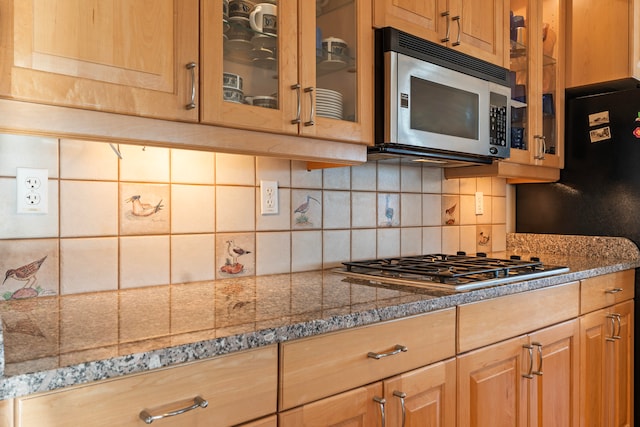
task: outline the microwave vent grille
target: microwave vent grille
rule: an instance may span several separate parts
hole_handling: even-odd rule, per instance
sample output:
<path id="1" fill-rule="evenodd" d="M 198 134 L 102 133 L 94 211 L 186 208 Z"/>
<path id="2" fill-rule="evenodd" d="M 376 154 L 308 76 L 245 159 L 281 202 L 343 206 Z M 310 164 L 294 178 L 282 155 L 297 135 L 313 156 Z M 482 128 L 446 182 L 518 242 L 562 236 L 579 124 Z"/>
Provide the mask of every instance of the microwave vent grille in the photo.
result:
<path id="1" fill-rule="evenodd" d="M 426 60 L 447 68 L 477 77 L 489 80 L 499 84 L 505 85 L 509 84 L 508 70 L 504 68 L 446 47 L 411 35 L 394 29 L 384 28 L 391 30 L 391 41 L 395 38 L 396 43 L 391 42 L 390 50 L 397 51 L 417 58 Z M 393 37 L 393 33 L 397 34 L 397 38 Z"/>

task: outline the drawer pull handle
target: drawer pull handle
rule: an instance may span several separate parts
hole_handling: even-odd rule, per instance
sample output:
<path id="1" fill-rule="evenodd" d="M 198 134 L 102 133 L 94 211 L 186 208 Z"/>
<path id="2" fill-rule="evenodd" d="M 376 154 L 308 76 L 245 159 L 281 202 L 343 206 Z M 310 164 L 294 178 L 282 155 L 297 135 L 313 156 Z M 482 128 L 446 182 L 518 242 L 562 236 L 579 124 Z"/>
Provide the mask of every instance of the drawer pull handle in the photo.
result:
<path id="1" fill-rule="evenodd" d="M 452 21 L 456 21 L 457 22 L 458 32 L 457 40 L 451 44 L 453 45 L 451 46 L 459 46 L 461 43 L 460 38 L 461 40 L 461 25 L 460 20 L 461 22 L 461 17 L 459 16 L 455 16 L 451 18 Z"/>
<path id="2" fill-rule="evenodd" d="M 295 119 L 291 120 L 291 124 L 299 124 L 301 121 L 301 95 L 300 91 L 301 87 L 300 84 L 295 84 L 291 86 L 291 90 L 296 90 L 297 96 L 297 114 Z"/>
<path id="3" fill-rule="evenodd" d="M 605 293 L 608 294 L 615 294 L 623 291 L 623 289 L 621 288 L 611 288 L 613 289 L 609 289 L 605 290 Z"/>
<path id="4" fill-rule="evenodd" d="M 405 346 L 401 345 L 397 344 L 399 345 L 395 345 L 394 350 L 390 352 L 386 353 L 381 353 L 369 352 L 366 357 L 372 358 L 377 360 L 381 358 L 398 354 L 402 352 L 407 352 L 408 350 L 409 349 Z"/>
<path id="5" fill-rule="evenodd" d="M 394 396 L 400 399 L 402 414 L 402 422 L 401 427 L 405 427 L 406 415 L 406 410 L 405 403 L 406 393 L 397 390 L 393 392 L 393 396 Z"/>
<path id="6" fill-rule="evenodd" d="M 208 401 L 204 399 L 197 395 L 193 400 L 194 404 L 188 407 L 180 409 L 166 413 L 158 415 L 152 415 L 146 410 L 140 411 L 139 417 L 147 424 L 151 424 L 153 421 L 165 418 L 173 417 L 198 408 L 206 408 L 208 405 Z"/>
<path id="7" fill-rule="evenodd" d="M 381 415 L 381 427 L 385 427 L 386 423 L 385 410 L 386 399 L 376 396 L 374 396 L 373 400 L 379 404 Z"/>
<path id="8" fill-rule="evenodd" d="M 444 43 L 449 42 L 450 38 L 450 28 L 449 11 L 446 11 L 441 13 L 441 17 L 445 17 L 446 21 L 446 32 L 445 37 L 441 39 L 441 42 Z"/>

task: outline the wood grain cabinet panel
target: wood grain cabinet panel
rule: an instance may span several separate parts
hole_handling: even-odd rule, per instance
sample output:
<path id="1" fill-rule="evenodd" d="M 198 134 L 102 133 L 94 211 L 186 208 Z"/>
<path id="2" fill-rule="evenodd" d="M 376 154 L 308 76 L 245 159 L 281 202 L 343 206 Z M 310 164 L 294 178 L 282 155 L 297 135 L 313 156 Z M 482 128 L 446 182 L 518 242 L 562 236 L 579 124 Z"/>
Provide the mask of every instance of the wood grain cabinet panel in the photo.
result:
<path id="1" fill-rule="evenodd" d="M 0 84 L 0 92 L 7 97 L 35 102 L 152 117 L 192 121 L 198 121 L 198 108 L 186 109 L 193 89 L 198 90 L 197 68 L 192 71 L 186 68 L 190 62 L 198 63 L 199 54 L 198 33 L 198 0 L 112 0 L 96 2 L 77 0 L 45 0 L 23 1 L 0 0 L 0 26 L 5 36 L 1 41 L 0 58 L 3 80 Z"/>
<path id="2" fill-rule="evenodd" d="M 207 408 L 198 408 L 180 415 L 156 421 L 160 426 L 228 426 L 259 418 L 276 412 L 277 385 L 277 346 L 271 346 L 171 368 L 126 377 L 17 399 L 17 420 L 20 427 L 67 427 L 71 425 L 102 426 L 139 426 L 144 424 L 138 415 L 144 410 L 153 415 L 162 414 L 192 405 L 197 395 L 208 401 Z"/>
<path id="3" fill-rule="evenodd" d="M 280 408 L 287 409 L 392 376 L 454 356 L 455 352 L 455 307 L 417 316 L 284 343 L 281 349 L 280 374 L 281 393 Z M 369 353 L 382 354 L 394 353 L 385 357 L 375 358 L 369 357 Z"/>

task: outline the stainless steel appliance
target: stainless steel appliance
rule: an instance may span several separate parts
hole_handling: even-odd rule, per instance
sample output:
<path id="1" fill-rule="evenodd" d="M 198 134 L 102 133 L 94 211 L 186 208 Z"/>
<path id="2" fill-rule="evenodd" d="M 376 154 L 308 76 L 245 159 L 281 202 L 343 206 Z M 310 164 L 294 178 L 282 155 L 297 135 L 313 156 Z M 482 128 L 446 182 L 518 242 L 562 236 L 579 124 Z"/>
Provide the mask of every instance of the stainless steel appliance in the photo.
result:
<path id="1" fill-rule="evenodd" d="M 475 164 L 490 164 L 493 160 L 508 157 L 510 152 L 510 98 L 509 73 L 506 69 L 428 41 L 420 39 L 392 28 L 387 27 L 376 31 L 376 145 L 369 148 L 369 159 L 376 160 L 400 157 L 436 163 L 445 167 Z"/>
<path id="2" fill-rule="evenodd" d="M 344 262 L 345 268 L 338 270 L 343 275 L 390 284 L 429 288 L 442 288 L 453 291 L 464 291 L 537 278 L 568 272 L 568 267 L 556 266 L 543 264 L 539 258 L 533 257 L 529 260 L 523 260 L 516 255 L 508 259 L 492 258 L 481 253 L 474 256 L 467 255 L 463 252 L 459 252 L 455 255 L 439 254 L 376 259 L 360 261 Z"/>

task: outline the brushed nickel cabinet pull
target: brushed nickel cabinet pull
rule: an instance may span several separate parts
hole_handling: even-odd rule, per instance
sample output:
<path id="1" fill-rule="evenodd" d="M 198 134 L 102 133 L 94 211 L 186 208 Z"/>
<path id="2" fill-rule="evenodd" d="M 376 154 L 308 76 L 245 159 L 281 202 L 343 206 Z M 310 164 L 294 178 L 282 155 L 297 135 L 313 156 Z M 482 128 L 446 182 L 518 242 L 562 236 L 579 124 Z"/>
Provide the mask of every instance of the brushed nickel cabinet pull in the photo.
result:
<path id="1" fill-rule="evenodd" d="M 376 396 L 372 399 L 379 404 L 381 415 L 381 427 L 385 427 L 386 423 L 385 408 L 386 400 L 383 398 Z"/>
<path id="2" fill-rule="evenodd" d="M 186 108 L 187 110 L 194 109 L 196 106 L 195 102 L 196 94 L 196 76 L 195 74 L 196 64 L 195 62 L 191 62 L 186 65 L 187 70 L 191 70 L 191 96 L 190 101 L 187 105 L 186 103 Z"/>
<path id="3" fill-rule="evenodd" d="M 441 17 L 445 17 L 446 21 L 446 33 L 445 37 L 441 39 L 441 42 L 446 43 L 444 42 L 449 42 L 450 38 L 450 24 L 449 15 L 450 15 L 449 11 L 446 11 L 441 13 Z"/>
<path id="4" fill-rule="evenodd" d="M 611 288 L 613 289 L 608 289 L 604 291 L 607 294 L 615 294 L 623 291 L 623 288 Z"/>
<path id="5" fill-rule="evenodd" d="M 531 345 L 526 344 L 522 346 L 524 347 L 523 348 L 528 350 L 529 360 L 529 368 L 527 373 L 522 375 L 524 378 L 531 379 L 533 378 L 533 346 Z"/>
<path id="6" fill-rule="evenodd" d="M 543 363 L 543 359 L 542 344 L 538 342 L 532 342 L 532 345 L 537 347 L 538 349 L 538 370 L 531 372 L 535 375 L 542 376 L 543 374 L 542 369 Z"/>
<path id="7" fill-rule="evenodd" d="M 312 126 L 315 124 L 314 119 L 315 112 L 313 95 L 314 87 L 308 87 L 304 89 L 304 93 L 309 93 L 310 99 L 311 111 L 310 109 L 309 121 L 305 122 L 304 123 L 305 126 Z"/>
<path id="8" fill-rule="evenodd" d="M 408 348 L 405 346 L 397 344 L 395 346 L 393 351 L 385 353 L 381 353 L 369 352 L 367 355 L 368 358 L 372 358 L 377 360 L 388 356 L 396 355 L 402 352 L 407 352 Z"/>
<path id="9" fill-rule="evenodd" d="M 406 393 L 399 391 L 394 391 L 392 395 L 400 399 L 402 415 L 402 422 L 401 427 L 405 427 L 406 414 L 406 410 L 405 403 Z"/>
<path id="10" fill-rule="evenodd" d="M 611 336 L 606 338 L 606 341 L 612 342 L 621 339 L 621 315 L 614 313 L 606 316 L 610 320 L 611 328 Z"/>
<path id="11" fill-rule="evenodd" d="M 452 42 L 452 46 L 459 46 L 461 43 L 461 25 L 460 20 L 461 22 L 461 18 L 460 16 L 456 16 L 451 18 L 452 20 L 457 22 L 458 30 L 458 34 L 457 39 L 453 44 Z"/>
<path id="12" fill-rule="evenodd" d="M 291 90 L 296 90 L 297 94 L 297 111 L 296 118 L 292 120 L 291 119 L 291 124 L 299 124 L 301 121 L 301 95 L 300 91 L 301 85 L 299 84 L 295 84 L 291 86 Z"/>
<path id="13" fill-rule="evenodd" d="M 188 407 L 183 408 L 173 411 L 158 415 L 151 415 L 146 409 L 140 412 L 139 416 L 146 424 L 150 424 L 154 421 L 179 415 L 190 411 L 199 408 L 206 408 L 208 405 L 208 401 L 204 399 L 197 395 L 193 400 L 194 404 Z"/>

